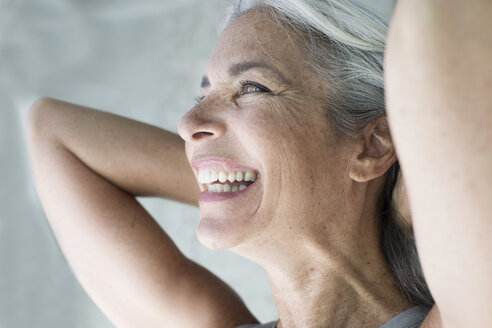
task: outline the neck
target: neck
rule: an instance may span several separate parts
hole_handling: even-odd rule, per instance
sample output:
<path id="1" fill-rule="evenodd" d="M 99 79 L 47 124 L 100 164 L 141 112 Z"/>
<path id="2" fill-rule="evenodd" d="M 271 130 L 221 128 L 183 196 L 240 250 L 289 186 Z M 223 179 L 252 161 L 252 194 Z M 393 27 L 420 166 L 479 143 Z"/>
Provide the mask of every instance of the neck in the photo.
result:
<path id="1" fill-rule="evenodd" d="M 248 257 L 261 265 L 267 272 L 271 284 L 274 299 L 280 319 L 278 328 L 310 327 L 351 328 L 378 327 L 413 305 L 404 297 L 390 271 L 376 240 L 370 240 L 367 236 L 367 229 L 361 229 L 361 233 L 350 249 L 344 247 L 344 251 L 335 251 L 341 249 L 337 242 L 320 239 L 298 240 L 291 239 L 289 243 L 274 246 L 276 252 L 267 244 L 261 244 L 262 256 Z"/>
<path id="2" fill-rule="evenodd" d="M 287 270 L 285 266 L 278 270 L 272 267 L 266 268 L 271 282 L 274 299 L 280 318 L 279 328 L 302 327 L 378 327 L 411 306 L 403 297 L 389 271 L 378 261 L 369 260 L 364 263 L 357 263 L 347 260 L 341 253 L 336 260 L 332 254 L 328 257 L 331 261 L 311 255 L 306 256 L 312 260 L 302 263 L 298 263 Z"/>
<path id="3" fill-rule="evenodd" d="M 349 328 L 378 327 L 412 306 L 400 290 L 384 258 L 380 245 L 380 239 L 377 200 L 358 196 L 354 192 L 344 197 L 351 200 L 356 205 L 336 210 L 337 216 L 327 217 L 328 209 L 334 206 L 318 207 L 310 206 L 296 217 L 282 212 L 280 223 L 258 233 L 256 239 L 235 248 L 237 253 L 258 263 L 265 269 L 269 277 L 275 302 L 280 319 L 278 328 L 311 327 Z M 377 195 L 381 194 L 369 190 L 361 195 Z M 291 228 L 296 222 L 302 224 Z"/>

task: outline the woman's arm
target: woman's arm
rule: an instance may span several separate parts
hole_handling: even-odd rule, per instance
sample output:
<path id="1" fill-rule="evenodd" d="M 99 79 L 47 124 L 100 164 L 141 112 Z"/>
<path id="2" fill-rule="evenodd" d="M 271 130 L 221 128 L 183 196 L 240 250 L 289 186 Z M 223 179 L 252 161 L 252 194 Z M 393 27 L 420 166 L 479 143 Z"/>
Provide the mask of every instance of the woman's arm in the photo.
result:
<path id="1" fill-rule="evenodd" d="M 239 297 L 230 287 L 204 268 L 186 258 L 162 229 L 136 199 L 134 195 L 149 195 L 164 196 L 196 205 L 198 189 L 191 170 L 185 158 L 183 143 L 174 135 L 161 129 L 116 115 L 50 99 L 45 99 L 35 103 L 28 116 L 27 136 L 29 152 L 38 194 L 53 232 L 76 277 L 92 299 L 117 327 L 227 327 L 256 321 Z"/>
<path id="2" fill-rule="evenodd" d="M 193 172 L 186 158 L 184 147 L 184 141 L 177 135 L 157 127 L 106 112 L 49 98 L 43 98 L 35 103 L 31 112 L 32 116 L 36 116 L 33 123 L 37 125 L 36 129 L 56 133 L 59 142 L 92 170 L 118 187 L 135 196 L 149 196 L 166 198 L 198 206 L 199 188 Z M 43 120 L 39 119 L 41 113 Z"/>
<path id="3" fill-rule="evenodd" d="M 386 90 L 389 122 L 407 185 L 416 240 L 425 275 L 437 304 L 444 327 L 492 327 L 492 115 L 492 2 L 476 0 L 402 0 L 397 4 L 388 40 L 386 59 Z"/>

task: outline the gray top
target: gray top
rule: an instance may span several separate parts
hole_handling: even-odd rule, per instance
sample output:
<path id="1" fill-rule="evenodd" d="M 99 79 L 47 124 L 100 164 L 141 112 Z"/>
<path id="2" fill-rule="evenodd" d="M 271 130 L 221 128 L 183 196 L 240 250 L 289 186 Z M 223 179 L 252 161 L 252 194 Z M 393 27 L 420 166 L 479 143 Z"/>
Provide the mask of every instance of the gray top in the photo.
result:
<path id="1" fill-rule="evenodd" d="M 409 309 L 401 313 L 384 324 L 379 328 L 416 328 L 420 327 L 423 321 L 432 307 L 422 306 L 424 305 L 420 305 Z"/>
<path id="2" fill-rule="evenodd" d="M 399 314 L 381 326 L 380 328 L 419 328 L 431 308 L 421 305 L 409 309 Z M 273 321 L 268 323 L 262 324 L 250 324 L 242 325 L 235 328 L 276 328 L 277 321 Z"/>

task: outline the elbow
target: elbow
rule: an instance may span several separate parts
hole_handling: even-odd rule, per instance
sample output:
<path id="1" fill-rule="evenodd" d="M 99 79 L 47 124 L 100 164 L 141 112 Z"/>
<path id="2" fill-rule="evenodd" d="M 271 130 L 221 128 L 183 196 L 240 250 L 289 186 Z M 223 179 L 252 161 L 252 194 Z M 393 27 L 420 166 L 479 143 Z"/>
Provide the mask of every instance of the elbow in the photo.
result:
<path id="1" fill-rule="evenodd" d="M 57 100 L 50 98 L 46 97 L 42 97 L 34 101 L 31 106 L 30 106 L 25 119 L 24 128 L 26 139 L 29 144 L 36 142 L 36 143 L 40 140 L 45 140 L 47 136 L 52 136 L 53 125 L 53 117 L 50 113 L 51 109 L 55 107 Z"/>
<path id="2" fill-rule="evenodd" d="M 34 101 L 30 107 L 27 114 L 26 123 L 27 128 L 32 131 L 36 131 L 40 129 L 43 125 L 43 117 L 48 108 L 52 107 L 54 102 L 57 100 L 47 97 L 43 97 Z"/>

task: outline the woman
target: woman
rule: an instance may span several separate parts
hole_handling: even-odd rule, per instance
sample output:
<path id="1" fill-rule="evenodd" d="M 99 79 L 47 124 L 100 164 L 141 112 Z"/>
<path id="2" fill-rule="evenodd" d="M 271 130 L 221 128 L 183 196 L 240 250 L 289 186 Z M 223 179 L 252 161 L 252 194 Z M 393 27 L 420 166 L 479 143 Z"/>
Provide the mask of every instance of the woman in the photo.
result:
<path id="1" fill-rule="evenodd" d="M 382 68 L 386 24 L 368 11 L 347 1 L 284 1 L 240 2 L 217 43 L 203 79 L 201 100 L 179 122 L 179 137 L 161 129 L 115 115 L 51 99 L 36 101 L 29 115 L 29 148 L 39 195 L 55 235 L 77 278 L 104 313 L 119 327 L 260 327 L 257 321 L 234 291 L 204 268 L 186 258 L 138 202 L 134 196 L 158 196 L 200 206 L 199 240 L 210 249 L 228 249 L 261 264 L 268 273 L 280 319 L 261 327 L 471 327 L 492 326 L 489 298 L 492 294 L 490 246 L 490 192 L 492 152 L 486 141 L 492 141 L 490 127 L 490 96 L 480 82 L 490 82 L 491 69 L 482 67 L 491 32 L 475 37 L 484 43 L 467 42 L 462 28 L 450 22 L 474 23 L 470 29 L 492 25 L 486 18 L 491 6 L 472 0 L 463 8 L 430 0 L 400 2 L 396 11 L 387 54 L 387 95 L 390 131 L 385 114 Z M 471 85 L 456 83 L 463 67 L 450 51 L 449 33 L 465 43 L 462 51 L 474 58 Z M 395 188 L 398 166 L 394 139 L 409 188 L 412 215 L 401 221 L 391 202 L 407 209 L 405 189 Z M 413 226 L 432 296 L 423 277 L 411 234 Z M 467 116 L 459 114 L 468 91 L 484 103 L 467 103 Z M 411 26 L 413 17 L 422 17 L 418 27 Z M 460 270 L 462 263 L 477 270 Z M 465 224 L 463 213 L 473 214 Z"/>

